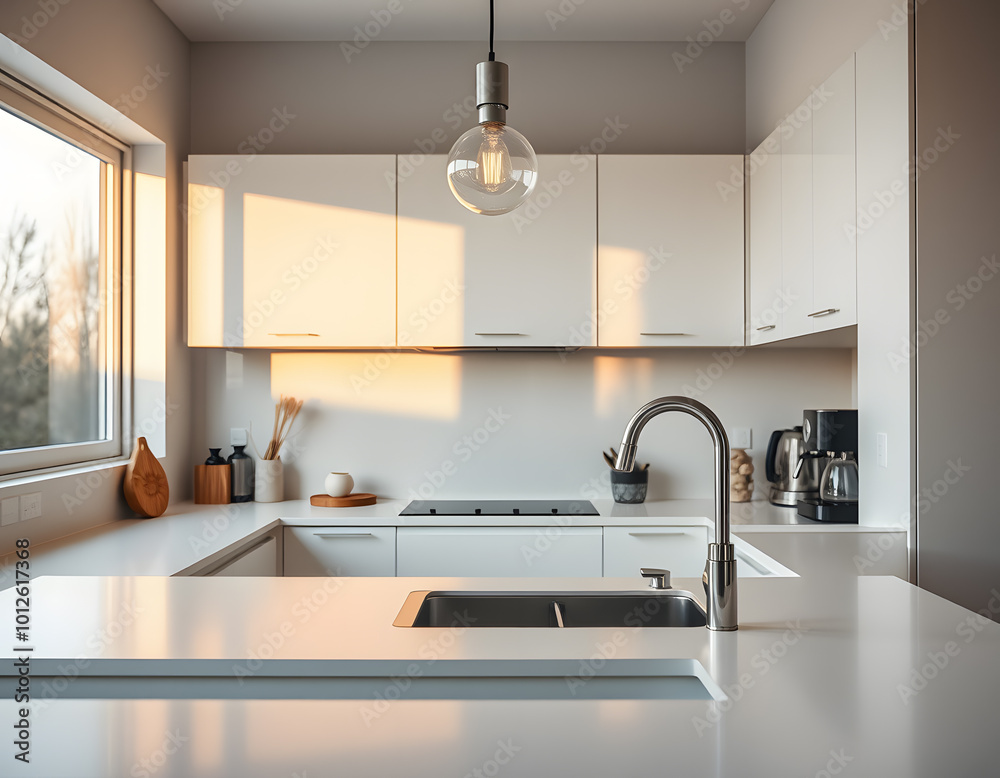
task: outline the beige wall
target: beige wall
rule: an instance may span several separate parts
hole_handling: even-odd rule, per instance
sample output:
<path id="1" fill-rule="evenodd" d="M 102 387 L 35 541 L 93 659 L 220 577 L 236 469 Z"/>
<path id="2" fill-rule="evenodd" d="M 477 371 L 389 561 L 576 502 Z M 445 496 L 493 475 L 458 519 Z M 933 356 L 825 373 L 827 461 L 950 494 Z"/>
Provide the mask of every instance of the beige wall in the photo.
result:
<path id="1" fill-rule="evenodd" d="M 0 6 L 0 32 L 110 105 L 116 107 L 166 144 L 167 222 L 167 401 L 177 409 L 166 419 L 168 454 L 163 461 L 176 500 L 188 492 L 191 389 L 188 351 L 182 342 L 181 321 L 182 302 L 181 223 L 179 216 L 181 162 L 189 152 L 189 43 L 150 0 L 91 0 L 43 5 L 35 0 L 5 0 Z M 43 518 L 0 529 L 0 553 L 11 549 L 15 537 L 28 535 L 34 544 L 130 514 L 121 496 L 122 467 L 95 473 L 72 475 L 29 484 L 0 486 L 0 497 L 38 491 L 43 493 Z M 149 67 L 167 73 L 142 101 L 130 104 L 122 98 L 147 77 Z"/>
<path id="2" fill-rule="evenodd" d="M 275 108 L 287 108 L 296 116 L 266 149 L 266 153 L 410 153 L 437 128 L 446 136 L 432 151 L 447 152 L 454 140 L 473 124 L 471 111 L 462 120 L 452 107 L 474 97 L 475 64 L 487 54 L 480 43 L 372 43 L 348 60 L 337 43 L 200 43 L 192 45 L 192 153 L 234 153 L 242 141 L 265 125 Z M 538 153 L 571 153 L 599 138 L 608 121 L 618 118 L 628 126 L 608 149 L 608 153 L 741 153 L 743 149 L 744 45 L 736 43 L 715 43 L 681 72 L 672 55 L 685 49 L 679 44 L 627 43 L 502 43 L 496 55 L 510 66 L 510 124 L 529 137 Z"/>
<path id="3" fill-rule="evenodd" d="M 787 114 L 794 110 L 811 91 L 825 80 L 875 33 L 889 30 L 888 26 L 898 22 L 897 10 L 913 5 L 911 0 L 776 0 L 746 43 L 746 148 L 751 151 L 768 136 Z"/>
<path id="4" fill-rule="evenodd" d="M 1000 9 L 992 0 L 928 0 L 918 6 L 916 17 L 917 149 L 926 163 L 917 181 L 917 321 L 921 323 L 916 360 L 918 443 L 917 477 L 921 500 L 917 537 L 919 585 L 976 611 L 985 608 L 1000 588 L 1000 511 L 997 486 L 998 471 L 1000 357 L 997 336 L 1000 331 L 1000 232 L 998 228 L 1000 161 L 996 129 L 1000 117 L 995 98 L 1000 88 L 1000 55 L 996 43 Z M 954 139 L 950 149 L 940 140 L 944 129 Z"/>

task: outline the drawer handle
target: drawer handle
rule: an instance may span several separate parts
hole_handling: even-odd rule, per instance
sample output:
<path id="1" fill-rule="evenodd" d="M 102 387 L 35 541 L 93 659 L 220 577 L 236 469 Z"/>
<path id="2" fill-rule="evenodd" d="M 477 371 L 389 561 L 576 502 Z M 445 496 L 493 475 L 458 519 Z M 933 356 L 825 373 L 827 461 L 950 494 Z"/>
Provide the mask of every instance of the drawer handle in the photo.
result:
<path id="1" fill-rule="evenodd" d="M 771 576 L 771 572 L 755 561 L 746 556 L 740 552 L 736 552 L 736 556 L 737 560 L 741 561 L 763 576 Z"/>
<path id="2" fill-rule="evenodd" d="M 759 332 L 768 331 L 776 329 L 776 325 L 769 325 L 757 328 L 758 333 Z"/>
<path id="3" fill-rule="evenodd" d="M 514 332 L 475 332 L 475 336 L 490 337 L 527 337 L 528 335 L 524 333 Z"/>
<path id="4" fill-rule="evenodd" d="M 318 533 L 313 533 L 315 537 L 324 538 L 350 538 L 373 537 L 373 533 L 369 532 L 357 532 L 335 533 Z"/>
<path id="5" fill-rule="evenodd" d="M 268 333 L 269 336 L 280 337 L 319 337 L 319 334 L 313 333 Z"/>
<path id="6" fill-rule="evenodd" d="M 231 557 L 226 558 L 218 564 L 207 571 L 198 574 L 204 577 L 212 577 L 218 572 L 222 570 L 247 556 L 253 552 L 274 541 L 274 537 L 269 535 L 261 538 L 251 546 Z"/>
<path id="7" fill-rule="evenodd" d="M 808 317 L 821 317 L 831 315 L 836 313 L 840 311 L 840 309 L 834 308 L 829 308 L 808 314 Z"/>
<path id="8" fill-rule="evenodd" d="M 641 332 L 639 336 L 652 337 L 671 337 L 692 336 L 692 333 L 678 332 Z"/>
<path id="9" fill-rule="evenodd" d="M 668 531 L 631 532 L 627 533 L 632 537 L 648 537 L 671 536 L 687 535 L 689 532 L 685 530 L 670 530 Z"/>

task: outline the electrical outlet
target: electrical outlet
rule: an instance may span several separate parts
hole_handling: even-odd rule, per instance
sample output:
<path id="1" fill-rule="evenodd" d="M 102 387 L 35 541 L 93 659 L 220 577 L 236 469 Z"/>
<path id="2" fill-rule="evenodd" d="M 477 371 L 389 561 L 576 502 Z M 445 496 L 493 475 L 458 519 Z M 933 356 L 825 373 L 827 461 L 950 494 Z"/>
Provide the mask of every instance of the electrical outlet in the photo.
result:
<path id="1" fill-rule="evenodd" d="M 19 499 L 17 496 L 4 499 L 0 503 L 0 526 L 7 526 L 16 522 L 19 520 Z"/>
<path id="2" fill-rule="evenodd" d="M 887 467 L 887 433 L 877 433 L 877 437 L 876 441 L 877 447 L 877 464 L 882 467 Z"/>
<path id="3" fill-rule="evenodd" d="M 752 428 L 731 428 L 729 435 L 731 448 L 739 448 L 748 449 L 752 448 Z"/>
<path id="4" fill-rule="evenodd" d="M 231 436 L 230 445 L 235 446 L 239 445 L 243 446 L 247 445 L 247 428 L 231 428 Z"/>
<path id="5" fill-rule="evenodd" d="M 24 521 L 42 516 L 42 494 L 37 492 L 20 496 L 21 520 Z"/>

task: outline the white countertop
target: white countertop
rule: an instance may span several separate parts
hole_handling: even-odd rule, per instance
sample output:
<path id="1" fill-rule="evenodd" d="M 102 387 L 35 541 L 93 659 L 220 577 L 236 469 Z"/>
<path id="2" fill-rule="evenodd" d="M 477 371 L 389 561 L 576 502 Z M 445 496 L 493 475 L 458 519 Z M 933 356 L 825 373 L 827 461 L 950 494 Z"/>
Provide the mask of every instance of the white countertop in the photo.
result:
<path id="1" fill-rule="evenodd" d="M 408 500 L 381 500 L 376 505 L 345 509 L 312 507 L 307 500 L 291 500 L 278 503 L 251 503 L 224 505 L 198 505 L 188 502 L 171 505 L 163 516 L 153 519 L 132 519 L 113 522 L 32 548 L 32 565 L 36 575 L 180 575 L 225 556 L 233 548 L 281 525 L 442 526 L 549 526 L 566 521 L 566 517 L 544 516 L 490 517 L 446 516 L 398 516 Z M 600 516 L 573 516 L 571 526 L 658 525 L 713 525 L 714 508 L 712 500 L 670 500 L 623 506 L 610 500 L 593 500 Z M 762 501 L 731 505 L 731 519 L 734 535 L 756 532 L 892 532 L 900 529 L 825 524 L 798 517 L 793 509 L 779 508 Z M 13 553 L 0 558 L 0 589 L 12 585 Z M 30 539 L 30 523 L 24 529 Z"/>
<path id="2" fill-rule="evenodd" d="M 843 776 L 983 776 L 995 774 L 995 729 L 1000 716 L 1000 625 L 980 619 L 953 604 L 894 578 L 853 578 L 831 583 L 804 578 L 740 580 L 740 631 L 714 634 L 705 629 L 402 629 L 391 625 L 407 593 L 417 589 L 479 590 L 554 589 L 554 580 L 368 579 L 83 578 L 55 577 L 35 580 L 32 590 L 32 669 L 36 697 L 62 685 L 62 696 L 72 695 L 73 676 L 130 674 L 235 677 L 241 665 L 259 676 L 381 676 L 372 693 L 340 700 L 59 700 L 40 704 L 32 714 L 32 764 L 17 766 L 16 775 L 83 778 L 141 774 L 142 760 L 151 760 L 157 776 L 416 776 L 485 774 L 579 776 L 671 774 L 681 776 L 819 776 L 837 756 L 848 763 Z M 579 676 L 612 671 L 628 661 L 696 660 L 725 695 L 721 700 L 407 700 L 405 678 L 465 672 L 470 663 L 530 674 L 550 660 Z M 642 586 L 637 579 L 563 579 L 558 589 L 617 590 Z M 14 591 L 0 592 L 0 622 L 13 625 Z M 8 642 L 1 648 L 0 676 L 15 673 Z M 5 728 L 15 722 L 15 705 L 6 694 L 0 712 Z M 697 580 L 674 582 L 697 593 Z"/>

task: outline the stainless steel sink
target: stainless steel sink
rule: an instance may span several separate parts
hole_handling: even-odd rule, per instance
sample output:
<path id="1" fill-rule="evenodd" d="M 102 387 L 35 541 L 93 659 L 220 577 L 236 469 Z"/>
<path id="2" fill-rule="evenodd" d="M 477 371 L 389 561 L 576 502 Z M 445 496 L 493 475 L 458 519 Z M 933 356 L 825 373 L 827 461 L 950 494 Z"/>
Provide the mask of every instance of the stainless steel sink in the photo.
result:
<path id="1" fill-rule="evenodd" d="M 690 592 L 672 589 L 659 592 L 475 592 L 419 591 L 410 593 L 394 622 L 397 627 L 540 628 L 620 627 L 706 627 L 706 612 Z"/>

